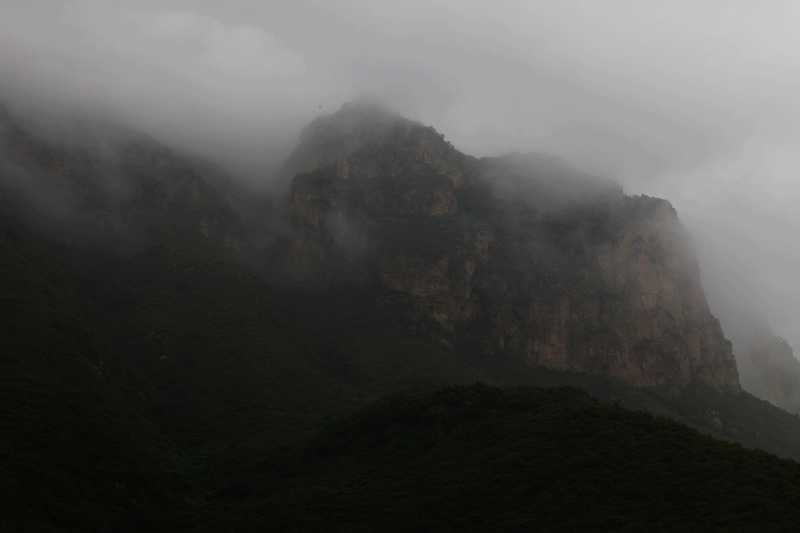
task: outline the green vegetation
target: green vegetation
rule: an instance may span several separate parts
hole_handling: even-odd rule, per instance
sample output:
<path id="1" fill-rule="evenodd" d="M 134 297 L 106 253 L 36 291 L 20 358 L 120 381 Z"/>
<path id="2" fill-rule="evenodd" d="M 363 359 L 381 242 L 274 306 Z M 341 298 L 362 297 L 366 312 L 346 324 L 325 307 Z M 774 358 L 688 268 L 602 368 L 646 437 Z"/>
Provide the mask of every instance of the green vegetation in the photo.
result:
<path id="1" fill-rule="evenodd" d="M 575 389 L 500 389 L 477 385 L 445 389 L 430 395 L 402 396 L 385 400 L 328 429 L 302 451 L 284 455 L 262 465 L 239 485 L 230 486 L 224 504 L 217 504 L 208 530 L 256 530 L 264 524 L 285 531 L 791 531 L 800 517 L 800 465 L 706 437 L 666 419 L 601 404 Z"/>

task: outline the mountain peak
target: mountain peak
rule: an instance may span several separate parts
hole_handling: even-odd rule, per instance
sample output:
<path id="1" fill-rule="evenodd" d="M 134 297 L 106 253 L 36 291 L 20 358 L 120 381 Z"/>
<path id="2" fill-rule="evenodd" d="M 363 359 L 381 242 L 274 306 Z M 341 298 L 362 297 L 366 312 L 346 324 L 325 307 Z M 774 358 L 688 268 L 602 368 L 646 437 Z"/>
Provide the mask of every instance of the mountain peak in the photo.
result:
<path id="1" fill-rule="evenodd" d="M 384 127 L 393 123 L 414 123 L 409 119 L 404 117 L 387 106 L 377 101 L 369 99 L 357 99 L 343 104 L 338 110 L 332 113 L 318 117 L 307 126 L 306 131 L 310 133 L 323 128 L 339 130 L 343 133 L 354 133 L 358 130 L 369 128 L 375 128 Z"/>
<path id="2" fill-rule="evenodd" d="M 312 171 L 335 163 L 369 146 L 395 145 L 406 144 L 410 142 L 436 142 L 446 145 L 444 137 L 433 128 L 404 117 L 384 105 L 369 99 L 362 99 L 347 103 L 334 113 L 318 117 L 305 127 L 300 136 L 298 145 L 286 161 L 282 174 L 287 181 L 298 174 Z"/>

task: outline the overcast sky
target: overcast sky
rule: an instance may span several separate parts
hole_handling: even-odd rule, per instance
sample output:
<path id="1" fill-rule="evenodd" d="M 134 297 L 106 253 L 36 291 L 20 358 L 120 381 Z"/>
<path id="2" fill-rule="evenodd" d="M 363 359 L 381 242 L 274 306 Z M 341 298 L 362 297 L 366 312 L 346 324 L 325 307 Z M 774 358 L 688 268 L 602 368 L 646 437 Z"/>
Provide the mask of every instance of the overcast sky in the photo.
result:
<path id="1" fill-rule="evenodd" d="M 303 123 L 360 95 L 378 96 L 403 113 L 434 125 L 462 150 L 479 155 L 515 150 L 553 152 L 593 172 L 615 177 L 631 192 L 649 192 L 671 199 L 694 235 L 707 278 L 713 276 L 714 291 L 751 300 L 794 345 L 800 345 L 800 251 L 796 237 L 800 231 L 800 104 L 800 2 L 792 0 L 548 0 L 477 1 L 473 0 L 159 0 L 115 1 L 69 0 L 0 0 L 0 84 L 28 95 L 51 98 L 112 113 L 158 136 L 255 168 L 287 150 Z"/>

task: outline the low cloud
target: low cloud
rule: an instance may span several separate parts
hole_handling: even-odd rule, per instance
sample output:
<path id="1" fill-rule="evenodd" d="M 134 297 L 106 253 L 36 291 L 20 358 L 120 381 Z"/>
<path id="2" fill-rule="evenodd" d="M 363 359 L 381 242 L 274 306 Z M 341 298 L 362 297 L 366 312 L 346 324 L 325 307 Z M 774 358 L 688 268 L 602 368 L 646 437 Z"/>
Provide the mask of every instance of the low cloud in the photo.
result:
<path id="1" fill-rule="evenodd" d="M 652 192 L 671 199 L 696 237 L 708 283 L 715 293 L 737 291 L 747 284 L 749 297 L 782 334 L 800 344 L 800 292 L 794 289 L 800 260 L 795 249 L 800 162 L 795 154 L 800 143 L 800 108 L 795 101 L 800 88 L 800 3 L 790 0 L 757 3 L 747 0 L 675 0 L 670 2 L 631 0 L 581 1 L 373 0 L 306 0 L 278 1 L 144 0 L 133 2 L 6 0 L 0 8 L 0 84 L 20 102 L 48 99 L 116 117 L 178 145 L 220 160 L 257 180 L 265 180 L 309 118 L 361 95 L 377 96 L 402 113 L 434 125 L 462 150 L 479 155 L 508 151 L 537 151 L 557 154 L 591 172 L 618 178 L 630 192 Z"/>

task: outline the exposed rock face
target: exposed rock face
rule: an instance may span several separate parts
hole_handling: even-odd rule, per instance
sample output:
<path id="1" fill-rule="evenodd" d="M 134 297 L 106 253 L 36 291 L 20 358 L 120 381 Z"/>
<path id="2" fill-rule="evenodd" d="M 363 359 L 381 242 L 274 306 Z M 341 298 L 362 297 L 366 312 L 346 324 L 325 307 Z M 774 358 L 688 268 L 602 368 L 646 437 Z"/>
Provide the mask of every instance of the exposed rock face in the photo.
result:
<path id="1" fill-rule="evenodd" d="M 775 335 L 767 328 L 760 328 L 758 333 L 749 338 L 746 343 L 738 342 L 737 347 L 740 351 L 737 358 L 740 370 L 742 387 L 753 394 L 792 413 L 800 413 L 800 362 L 795 356 L 791 346 L 783 339 Z"/>
<path id="2" fill-rule="evenodd" d="M 645 197 L 626 197 L 618 186 L 571 170 L 554 160 L 534 155 L 476 159 L 459 153 L 432 129 L 376 110 L 351 106 L 313 124 L 306 132 L 296 154 L 309 154 L 309 165 L 292 180 L 289 212 L 297 232 L 289 247 L 289 268 L 294 276 L 324 284 L 348 282 L 377 287 L 378 297 L 406 302 L 410 322 L 430 324 L 444 343 L 478 348 L 483 354 L 514 356 L 530 365 L 606 374 L 639 385 L 704 383 L 720 387 L 738 387 L 737 371 L 730 345 L 708 308 L 694 257 L 675 212 L 666 201 Z M 352 140 L 330 140 L 330 131 L 379 132 L 373 137 L 359 134 Z"/>

